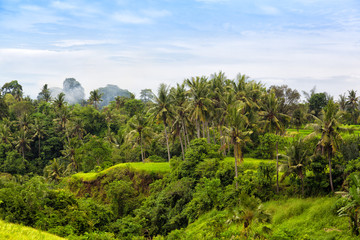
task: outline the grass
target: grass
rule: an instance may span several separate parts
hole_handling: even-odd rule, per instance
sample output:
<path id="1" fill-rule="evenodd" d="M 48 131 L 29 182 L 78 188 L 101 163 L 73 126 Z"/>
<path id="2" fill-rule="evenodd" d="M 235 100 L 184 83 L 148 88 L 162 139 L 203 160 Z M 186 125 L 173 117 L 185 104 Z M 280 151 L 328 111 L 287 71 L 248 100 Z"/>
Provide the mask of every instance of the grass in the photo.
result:
<path id="1" fill-rule="evenodd" d="M 263 209 L 272 216 L 272 222 L 268 224 L 262 224 L 254 220 L 250 226 L 249 239 L 253 239 L 255 234 L 262 236 L 260 239 L 284 240 L 297 239 L 309 240 L 342 239 L 348 240 L 357 238 L 351 235 L 347 217 L 339 217 L 336 212 L 335 206 L 337 199 L 336 197 L 319 197 L 315 198 L 301 199 L 294 198 L 283 200 L 273 200 L 263 204 Z M 215 209 L 204 214 L 198 219 L 186 228 L 181 230 L 177 230 L 169 235 L 178 237 L 168 239 L 214 239 L 218 234 L 218 239 L 247 239 L 242 236 L 243 230 L 243 224 L 241 221 L 229 224 L 228 220 L 232 214 L 227 211 L 219 211 Z M 264 225 L 269 228 L 270 232 L 264 231 Z"/>
<path id="2" fill-rule="evenodd" d="M 134 169 L 138 171 L 145 171 L 151 173 L 151 172 L 164 174 L 170 172 L 170 166 L 168 162 L 152 163 L 153 162 L 148 163 L 138 162 L 132 162 L 128 163 L 122 163 L 115 165 L 97 173 L 93 172 L 87 173 L 83 173 L 81 172 L 73 175 L 72 177 L 79 178 L 83 180 L 84 181 L 93 181 L 109 172 L 111 170 L 118 168 L 122 168 L 129 167 Z"/>
<path id="3" fill-rule="evenodd" d="M 5 222 L 0 220 L 0 239 L 5 240 L 63 240 L 65 239 L 48 233 L 44 232 L 28 227 L 26 227 L 19 225 Z"/>
<path id="4" fill-rule="evenodd" d="M 351 236 L 347 217 L 339 217 L 336 212 L 335 205 L 337 198 L 333 197 L 322 197 L 318 198 L 301 199 L 295 198 L 285 200 L 271 201 L 264 204 L 264 208 L 272 215 L 273 219 L 271 228 L 273 229 L 273 233 L 271 239 L 356 239 Z"/>

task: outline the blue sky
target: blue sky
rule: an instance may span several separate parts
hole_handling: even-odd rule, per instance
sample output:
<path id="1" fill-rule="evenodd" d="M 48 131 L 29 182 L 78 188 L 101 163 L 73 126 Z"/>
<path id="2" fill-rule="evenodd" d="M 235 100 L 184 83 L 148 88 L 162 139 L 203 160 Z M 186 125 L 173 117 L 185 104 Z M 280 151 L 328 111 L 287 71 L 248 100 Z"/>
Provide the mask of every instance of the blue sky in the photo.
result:
<path id="1" fill-rule="evenodd" d="M 123 0 L 87 1 L 83 0 L 45 1 L 0 0 L 0 84 L 16 79 L 21 83 L 26 94 L 34 98 L 46 82 L 52 87 L 61 87 L 64 79 L 68 77 L 74 77 L 83 85 L 87 95 L 91 90 L 110 84 L 115 84 L 136 94 L 146 87 L 156 90 L 160 83 L 174 84 L 192 76 L 207 75 L 223 70 L 229 78 L 234 78 L 237 73 L 242 73 L 269 86 L 273 84 L 286 84 L 293 88 L 308 91 L 315 85 L 318 91 L 326 91 L 336 97 L 350 89 L 360 90 L 360 0 L 280 0 L 276 1 L 264 0 L 157 0 L 137 1 Z"/>

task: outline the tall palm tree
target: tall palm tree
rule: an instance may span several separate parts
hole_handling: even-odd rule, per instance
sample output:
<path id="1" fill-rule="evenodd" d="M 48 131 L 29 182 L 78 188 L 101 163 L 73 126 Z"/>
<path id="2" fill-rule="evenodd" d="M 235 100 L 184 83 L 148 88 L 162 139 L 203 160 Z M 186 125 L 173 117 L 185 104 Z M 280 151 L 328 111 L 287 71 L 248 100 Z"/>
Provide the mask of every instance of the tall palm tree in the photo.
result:
<path id="1" fill-rule="evenodd" d="M 53 100 L 53 103 L 56 109 L 59 110 L 63 108 L 66 104 L 65 99 L 65 95 L 62 91 L 61 93 L 59 93 L 57 97 Z"/>
<path id="2" fill-rule="evenodd" d="M 11 129 L 11 122 L 8 118 L 4 118 L 2 121 L 2 123 L 0 125 L 0 139 L 2 143 L 9 144 L 9 143 L 12 144 L 13 139 Z"/>
<path id="3" fill-rule="evenodd" d="M 347 109 L 353 118 L 353 124 L 357 124 L 358 109 L 359 105 L 359 97 L 356 96 L 356 91 L 352 90 L 349 90 L 348 93 L 347 100 L 345 104 Z"/>
<path id="4" fill-rule="evenodd" d="M 50 165 L 49 165 L 44 168 L 45 175 L 48 180 L 53 181 L 56 183 L 58 183 L 63 176 L 65 175 L 66 171 L 65 167 L 64 167 L 63 163 L 61 163 L 59 159 L 54 158 L 53 160 L 50 160 Z"/>
<path id="5" fill-rule="evenodd" d="M 39 100 L 42 100 L 46 102 L 50 102 L 51 100 L 51 94 L 47 84 L 45 84 L 42 89 L 38 96 Z"/>
<path id="6" fill-rule="evenodd" d="M 210 85 L 210 96 L 212 100 L 213 104 L 212 113 L 211 115 L 213 123 L 214 129 L 214 131 L 216 127 L 219 132 L 220 136 L 221 145 L 223 145 L 222 132 L 222 125 L 223 127 L 225 121 L 226 111 L 227 108 L 225 98 L 226 100 L 228 88 L 226 85 L 226 81 L 228 80 L 223 72 L 220 71 L 219 73 L 216 73 L 211 76 Z M 213 134 L 214 139 L 214 143 L 216 143 L 215 133 Z"/>
<path id="7" fill-rule="evenodd" d="M 266 132 L 273 133 L 278 134 L 276 135 L 282 134 L 285 130 L 284 125 L 280 122 L 280 117 L 289 119 L 289 116 L 286 115 L 279 112 L 279 107 L 278 100 L 275 96 L 275 92 L 271 92 L 265 96 L 265 100 L 262 106 L 262 111 L 259 112 L 259 114 L 262 118 L 261 123 L 263 124 L 263 128 Z M 279 170 L 278 147 L 278 139 L 276 142 L 276 162 L 277 184 L 277 193 L 279 193 Z"/>
<path id="8" fill-rule="evenodd" d="M 29 137 L 28 131 L 24 130 L 25 129 L 20 129 L 16 137 L 15 146 L 22 155 L 24 161 L 25 159 L 25 154 L 26 150 L 30 150 L 30 142 L 33 141 Z"/>
<path id="9" fill-rule="evenodd" d="M 127 133 L 126 138 L 130 141 L 134 139 L 136 143 L 140 145 L 142 162 L 144 162 L 145 156 L 143 149 L 144 141 L 144 140 L 148 142 L 150 138 L 151 134 L 151 128 L 147 126 L 148 122 L 143 113 L 140 113 L 136 115 L 129 121 L 129 126 L 132 130 Z"/>
<path id="10" fill-rule="evenodd" d="M 306 138 L 310 138 L 320 133 L 321 137 L 317 145 L 317 151 L 321 151 L 321 153 L 325 155 L 327 154 L 329 167 L 329 179 L 332 193 L 334 190 L 332 176 L 332 157 L 336 152 L 339 147 L 341 142 L 343 141 L 340 132 L 346 130 L 340 127 L 340 120 L 341 114 L 338 108 L 331 98 L 325 108 L 321 112 L 320 118 L 313 116 L 315 119 L 315 123 L 309 125 L 313 127 L 313 133 L 309 134 Z"/>
<path id="11" fill-rule="evenodd" d="M 295 174 L 301 181 L 301 192 L 303 197 L 304 195 L 304 179 L 306 171 L 305 168 L 309 160 L 309 152 L 305 145 L 304 144 L 303 139 L 299 138 L 300 139 L 294 139 L 292 143 L 286 150 L 286 155 L 283 156 L 287 159 L 286 170 L 282 177 L 281 181 L 282 181 L 288 176 L 292 174 Z"/>
<path id="12" fill-rule="evenodd" d="M 237 180 L 238 174 L 238 168 L 237 170 L 238 163 L 238 159 L 242 164 L 243 160 L 242 148 L 244 147 L 245 143 L 250 141 L 249 135 L 253 133 L 249 128 L 249 123 L 244 111 L 245 109 L 245 103 L 238 103 L 231 106 L 228 111 L 227 118 L 227 127 L 223 127 L 226 133 L 230 140 L 231 144 L 233 144 L 234 149 L 235 167 L 235 176 Z M 236 190 L 238 187 L 238 183 L 236 180 Z"/>
<path id="13" fill-rule="evenodd" d="M 185 83 L 181 83 L 183 84 L 177 84 L 177 87 L 170 90 L 171 97 L 173 98 L 174 108 L 174 112 L 173 119 L 174 117 L 174 122 L 173 126 L 176 126 L 176 129 L 178 129 L 179 137 L 181 140 L 181 134 L 183 135 L 185 150 L 186 150 L 189 143 L 188 124 L 189 126 L 188 113 L 188 101 L 185 88 Z M 180 141 L 181 145 L 183 145 L 182 141 Z"/>
<path id="14" fill-rule="evenodd" d="M 160 84 L 157 95 L 154 95 L 154 106 L 151 108 L 149 110 L 153 117 L 157 119 L 158 121 L 162 121 L 164 125 L 164 129 L 167 147 L 168 157 L 168 161 L 170 161 L 170 155 L 169 140 L 167 132 L 167 130 L 170 118 L 173 114 L 173 104 L 172 106 L 173 100 L 169 92 L 169 88 L 168 86 L 164 84 Z"/>
<path id="15" fill-rule="evenodd" d="M 43 139 L 46 133 L 44 127 L 44 126 L 40 120 L 36 118 L 32 129 L 34 131 L 33 138 L 37 138 L 38 140 L 38 156 L 40 159 L 41 149 L 41 139 Z"/>
<path id="16" fill-rule="evenodd" d="M 91 91 L 90 94 L 89 102 L 94 105 L 95 109 L 98 109 L 98 105 L 102 100 L 103 93 L 100 93 L 98 89 Z"/>
<path id="17" fill-rule="evenodd" d="M 207 121 L 206 115 L 212 102 L 208 95 L 209 87 L 206 77 L 193 77 L 190 79 L 186 79 L 186 83 L 190 89 L 189 88 L 190 102 L 190 108 L 192 113 L 191 116 L 192 120 L 195 120 L 196 124 L 197 133 L 197 137 L 200 138 L 200 126 L 202 122 L 203 128 L 205 128 Z M 203 138 L 204 136 L 204 132 L 203 130 Z"/>

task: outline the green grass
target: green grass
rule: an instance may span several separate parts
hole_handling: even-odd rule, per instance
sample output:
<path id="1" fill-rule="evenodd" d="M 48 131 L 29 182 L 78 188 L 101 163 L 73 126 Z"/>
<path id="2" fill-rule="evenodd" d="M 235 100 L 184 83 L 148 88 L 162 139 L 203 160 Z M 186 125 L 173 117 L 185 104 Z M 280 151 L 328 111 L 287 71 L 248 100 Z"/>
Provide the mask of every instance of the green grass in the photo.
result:
<path id="1" fill-rule="evenodd" d="M 0 220 L 0 239 L 5 240 L 60 240 L 65 239 L 60 237 L 44 232 L 28 227 L 25 227 L 20 225 L 8 223 L 5 222 Z"/>
<path id="2" fill-rule="evenodd" d="M 251 240 L 255 234 L 261 235 L 265 239 L 279 240 L 302 239 L 316 240 L 335 239 L 358 239 L 351 235 L 347 217 L 339 217 L 336 212 L 335 205 L 337 198 L 333 197 L 320 197 L 316 198 L 301 199 L 293 198 L 285 200 L 275 200 L 267 202 L 263 204 L 263 209 L 272 216 L 272 222 L 268 224 L 262 224 L 254 220 L 250 227 L 249 236 Z M 168 238 L 171 239 L 214 239 L 217 234 L 220 239 L 247 239 L 242 235 L 243 231 L 243 222 L 229 224 L 228 220 L 232 214 L 227 211 L 219 211 L 215 209 L 204 214 L 194 222 L 184 229 L 175 231 L 170 234 L 171 237 L 177 236 L 177 238 Z M 270 232 L 264 231 L 264 226 L 271 228 Z"/>
<path id="3" fill-rule="evenodd" d="M 88 173 L 83 173 L 81 172 L 73 175 L 72 177 L 81 179 L 84 181 L 93 181 L 109 172 L 111 170 L 118 168 L 122 168 L 129 167 L 134 169 L 138 171 L 145 171 L 151 173 L 151 172 L 164 174 L 170 172 L 170 166 L 168 162 L 152 163 L 135 162 L 131 162 L 129 163 L 122 163 L 115 165 L 97 173 L 92 172 Z"/>
<path id="4" fill-rule="evenodd" d="M 296 198 L 276 201 L 271 201 L 264 204 L 264 208 L 272 215 L 273 219 L 271 228 L 273 229 L 273 233 L 271 239 L 356 239 L 351 236 L 347 217 L 339 217 L 336 212 L 335 205 L 337 198 L 333 197 L 323 197 L 319 198 L 298 199 Z"/>
<path id="5" fill-rule="evenodd" d="M 248 158 L 244 158 L 243 164 L 246 169 L 250 169 L 254 170 L 258 167 L 261 162 L 264 163 L 275 163 L 275 161 L 273 160 L 264 159 Z M 224 158 L 224 161 L 234 163 L 235 160 L 234 157 L 228 157 Z"/>

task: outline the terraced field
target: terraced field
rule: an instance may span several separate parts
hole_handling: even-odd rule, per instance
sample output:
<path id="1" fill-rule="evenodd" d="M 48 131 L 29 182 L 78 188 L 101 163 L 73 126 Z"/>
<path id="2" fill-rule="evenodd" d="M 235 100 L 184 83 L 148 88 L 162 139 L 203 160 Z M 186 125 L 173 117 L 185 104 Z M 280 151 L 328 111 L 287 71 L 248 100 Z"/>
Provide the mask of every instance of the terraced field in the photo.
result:
<path id="1" fill-rule="evenodd" d="M 7 223 L 3 221 L 0 220 L 0 239 L 5 240 L 65 240 L 65 239 L 48 233 L 37 230 L 32 228 L 19 225 L 15 224 Z"/>

